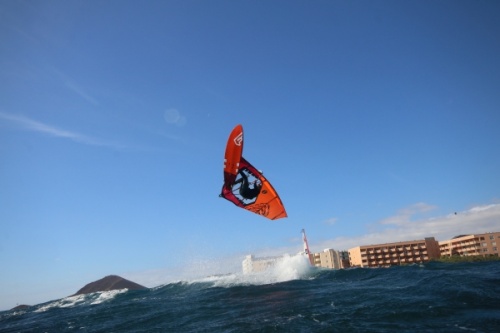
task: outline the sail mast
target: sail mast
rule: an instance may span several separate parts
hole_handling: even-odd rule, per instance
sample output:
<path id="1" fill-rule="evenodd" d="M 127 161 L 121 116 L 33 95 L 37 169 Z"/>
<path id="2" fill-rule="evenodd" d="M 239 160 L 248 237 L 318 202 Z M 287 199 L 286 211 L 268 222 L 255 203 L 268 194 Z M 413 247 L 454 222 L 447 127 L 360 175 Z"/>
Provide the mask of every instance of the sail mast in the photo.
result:
<path id="1" fill-rule="evenodd" d="M 308 243 L 305 231 L 305 229 L 302 229 L 303 241 L 303 251 L 307 256 L 312 266 L 314 264 L 312 260 L 311 254 Z"/>

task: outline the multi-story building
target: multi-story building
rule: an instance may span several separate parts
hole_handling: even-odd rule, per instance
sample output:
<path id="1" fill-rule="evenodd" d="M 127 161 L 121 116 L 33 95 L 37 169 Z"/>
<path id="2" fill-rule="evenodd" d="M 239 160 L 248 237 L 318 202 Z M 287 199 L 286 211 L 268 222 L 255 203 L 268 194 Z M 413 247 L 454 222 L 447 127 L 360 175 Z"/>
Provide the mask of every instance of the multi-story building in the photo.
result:
<path id="1" fill-rule="evenodd" d="M 458 236 L 450 240 L 438 242 L 432 237 L 420 240 L 361 246 L 353 248 L 348 251 L 338 251 L 331 249 L 326 249 L 322 252 L 316 253 L 310 253 L 304 231 L 303 230 L 304 250 L 301 254 L 308 257 L 312 265 L 319 267 L 338 269 L 350 267 L 387 267 L 391 266 L 418 263 L 424 263 L 442 256 L 450 256 L 454 255 L 467 256 L 479 255 L 486 256 L 499 256 L 500 232 Z M 256 258 L 252 255 L 248 255 L 242 263 L 244 274 L 264 271 L 280 262 L 284 257 L 274 257 Z"/>
<path id="2" fill-rule="evenodd" d="M 333 249 L 326 249 L 322 252 L 316 253 L 312 253 L 308 256 L 311 258 L 311 262 L 314 266 L 335 269 L 347 268 L 348 266 L 348 255 L 346 251 L 337 251 Z"/>
<path id="3" fill-rule="evenodd" d="M 427 262 L 431 259 L 440 257 L 439 243 L 432 236 L 423 240 L 408 241 L 355 247 L 349 250 L 349 259 L 351 267 L 387 267 L 397 265 L 419 263 L 423 263 Z"/>
<path id="4" fill-rule="evenodd" d="M 447 256 L 447 257 L 455 255 L 466 256 L 476 256 L 474 255 L 489 256 L 491 255 L 496 256 L 500 255 L 498 250 L 500 243 L 500 232 L 468 235 L 462 235 L 454 237 L 453 239 L 439 242 L 440 252 L 441 256 Z"/>

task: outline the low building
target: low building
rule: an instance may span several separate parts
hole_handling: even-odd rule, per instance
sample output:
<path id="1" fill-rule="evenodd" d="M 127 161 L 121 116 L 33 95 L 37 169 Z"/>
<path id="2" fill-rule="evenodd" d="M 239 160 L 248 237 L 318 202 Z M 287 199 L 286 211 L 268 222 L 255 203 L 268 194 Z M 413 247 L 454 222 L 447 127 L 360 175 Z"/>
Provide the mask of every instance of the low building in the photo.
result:
<path id="1" fill-rule="evenodd" d="M 454 237 L 453 239 L 439 242 L 440 252 L 441 256 L 448 257 L 455 255 L 466 256 L 499 256 L 499 252 L 498 250 L 500 242 L 500 232 L 491 232 L 493 233 L 488 233 L 468 235 L 462 235 Z"/>
<path id="2" fill-rule="evenodd" d="M 406 264 L 423 263 L 427 262 L 434 258 L 440 258 L 440 253 L 439 244 L 432 236 L 423 240 L 408 241 L 355 247 L 349 250 L 349 260 L 351 267 L 387 267 Z"/>
<path id="3" fill-rule="evenodd" d="M 340 269 L 349 267 L 347 257 L 348 259 L 348 255 L 347 251 L 337 251 L 333 249 L 326 249 L 322 252 L 316 253 L 310 253 L 311 262 L 314 266 L 319 267 L 335 269 Z"/>
<path id="4" fill-rule="evenodd" d="M 243 261 L 242 264 L 243 273 L 246 274 L 254 273 L 258 272 L 262 272 L 273 266 L 280 260 L 282 260 L 282 257 L 270 257 L 256 258 L 252 255 L 247 255 Z"/>

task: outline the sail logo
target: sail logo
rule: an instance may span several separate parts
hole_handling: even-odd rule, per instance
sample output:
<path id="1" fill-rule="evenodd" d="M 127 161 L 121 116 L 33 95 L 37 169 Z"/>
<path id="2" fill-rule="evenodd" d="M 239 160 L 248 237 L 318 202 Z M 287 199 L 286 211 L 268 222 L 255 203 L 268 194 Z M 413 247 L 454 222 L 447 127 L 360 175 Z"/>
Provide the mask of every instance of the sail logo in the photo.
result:
<path id="1" fill-rule="evenodd" d="M 243 141 L 243 132 L 242 132 L 234 138 L 234 142 L 237 146 L 241 146 Z"/>

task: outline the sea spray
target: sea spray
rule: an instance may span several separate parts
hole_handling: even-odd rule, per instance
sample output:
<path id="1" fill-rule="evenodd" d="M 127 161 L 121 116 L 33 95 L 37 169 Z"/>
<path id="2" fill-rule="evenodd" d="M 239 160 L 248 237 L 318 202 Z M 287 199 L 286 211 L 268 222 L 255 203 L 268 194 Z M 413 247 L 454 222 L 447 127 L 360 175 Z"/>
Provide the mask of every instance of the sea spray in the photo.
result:
<path id="1" fill-rule="evenodd" d="M 266 270 L 262 271 L 245 274 L 241 272 L 229 274 L 214 275 L 198 279 L 194 279 L 188 282 L 191 283 L 212 283 L 217 286 L 227 287 L 237 285 L 262 285 L 283 282 L 300 279 L 306 279 L 312 276 L 313 273 L 319 270 L 311 266 L 307 258 L 300 254 L 292 256 L 287 254 L 276 259 L 273 265 L 269 266 Z"/>
<path id="2" fill-rule="evenodd" d="M 201 279 L 168 284 L 160 287 L 143 290 L 127 291 L 108 297 L 98 293 L 80 298 L 64 299 L 34 306 L 22 311 L 12 311 L 0 312 L 0 332 L 246 332 L 434 332 L 500 332 L 500 262 L 453 264 L 433 263 L 401 267 L 366 269 L 331 270 L 310 268 L 305 260 L 292 255 L 268 271 L 246 275 L 239 273 L 212 276 Z M 100 299 L 104 300 L 98 304 L 91 304 Z"/>
<path id="3" fill-rule="evenodd" d="M 316 268 L 311 267 L 308 258 L 300 254 L 292 256 L 286 255 L 276 261 L 275 265 L 269 267 L 266 271 L 259 273 L 253 273 L 257 277 L 256 281 L 262 283 L 276 283 L 308 278 L 315 269 Z"/>

